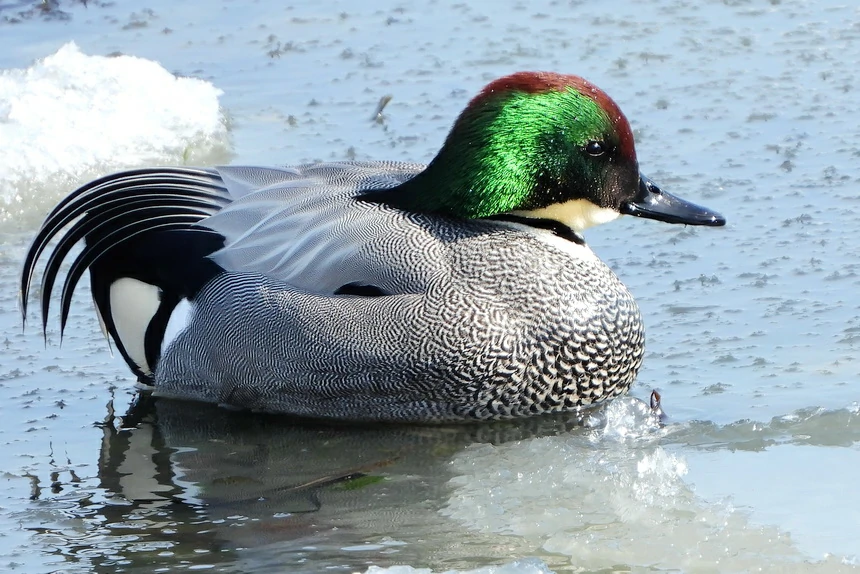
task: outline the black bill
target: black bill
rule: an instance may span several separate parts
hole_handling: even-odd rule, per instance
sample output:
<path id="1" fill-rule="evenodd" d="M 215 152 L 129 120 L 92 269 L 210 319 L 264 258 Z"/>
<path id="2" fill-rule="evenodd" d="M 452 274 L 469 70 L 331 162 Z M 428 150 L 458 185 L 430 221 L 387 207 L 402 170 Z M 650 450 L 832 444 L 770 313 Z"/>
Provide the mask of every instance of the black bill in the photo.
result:
<path id="1" fill-rule="evenodd" d="M 663 191 L 653 182 L 645 176 L 640 174 L 640 181 L 638 193 L 633 199 L 622 204 L 619 211 L 624 214 L 653 219 L 669 223 L 676 223 L 692 225 L 717 226 L 725 226 L 726 220 L 722 215 L 706 208 L 692 203 Z"/>

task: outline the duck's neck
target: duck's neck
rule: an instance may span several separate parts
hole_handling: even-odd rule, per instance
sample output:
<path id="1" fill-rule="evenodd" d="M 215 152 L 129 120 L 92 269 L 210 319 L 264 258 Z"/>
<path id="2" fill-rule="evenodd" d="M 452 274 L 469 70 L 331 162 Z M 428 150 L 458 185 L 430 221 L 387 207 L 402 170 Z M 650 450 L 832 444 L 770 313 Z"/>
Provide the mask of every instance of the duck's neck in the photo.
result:
<path id="1" fill-rule="evenodd" d="M 511 199 L 511 195 L 523 197 L 528 195 L 530 189 L 518 181 L 511 182 L 495 174 L 491 176 L 481 170 L 481 166 L 453 164 L 440 154 L 425 170 L 396 188 L 389 190 L 385 195 L 384 201 L 390 205 L 409 211 L 440 214 L 471 219 L 481 218 L 511 211 L 516 208 L 519 202 Z M 516 187 L 525 188 L 520 191 Z"/>
<path id="2" fill-rule="evenodd" d="M 559 166 L 553 165 L 545 153 L 540 138 L 527 137 L 521 126 L 530 124 L 523 121 L 521 109 L 516 121 L 507 118 L 498 101 L 490 100 L 479 107 L 466 109 L 455 124 L 440 151 L 423 172 L 394 189 L 370 192 L 365 199 L 386 203 L 405 210 L 470 218 L 481 218 L 528 208 L 530 199 L 543 184 L 541 174 L 558 174 Z"/>

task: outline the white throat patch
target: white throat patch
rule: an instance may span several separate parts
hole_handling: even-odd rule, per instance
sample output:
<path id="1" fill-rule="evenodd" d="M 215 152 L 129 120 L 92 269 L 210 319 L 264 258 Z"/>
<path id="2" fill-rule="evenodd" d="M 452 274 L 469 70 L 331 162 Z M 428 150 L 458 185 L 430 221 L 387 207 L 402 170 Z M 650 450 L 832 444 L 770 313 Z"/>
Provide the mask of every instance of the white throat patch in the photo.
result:
<path id="1" fill-rule="evenodd" d="M 526 217 L 555 220 L 563 224 L 577 232 L 581 232 L 587 228 L 617 219 L 621 214 L 613 209 L 600 207 L 585 199 L 574 199 L 566 202 L 553 204 L 546 207 L 530 210 L 519 210 L 510 212 L 514 215 Z"/>

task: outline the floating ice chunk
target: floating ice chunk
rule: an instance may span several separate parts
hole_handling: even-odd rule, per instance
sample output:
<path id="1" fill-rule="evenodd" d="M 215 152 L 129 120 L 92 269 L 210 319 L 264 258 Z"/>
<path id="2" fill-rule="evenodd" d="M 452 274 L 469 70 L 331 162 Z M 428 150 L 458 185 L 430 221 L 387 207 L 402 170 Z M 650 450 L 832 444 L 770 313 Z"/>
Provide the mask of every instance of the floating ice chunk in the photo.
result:
<path id="1" fill-rule="evenodd" d="M 688 571 L 751 571 L 765 565 L 781 571 L 829 571 L 830 563 L 807 564 L 806 557 L 784 530 L 752 522 L 747 513 L 726 502 L 700 499 L 686 479 L 689 464 L 676 453 L 650 440 L 618 440 L 617 425 L 607 424 L 604 437 L 595 439 L 593 430 L 495 445 L 476 443 L 454 456 L 451 466 L 450 497 L 441 514 L 474 531 L 521 538 L 524 545 L 534 547 L 557 557 L 567 556 L 571 566 L 583 570 L 609 570 L 623 563 L 635 571 L 653 569 Z M 628 420 L 630 405 L 606 417 Z M 639 423 L 624 422 L 619 428 L 634 429 L 637 436 Z"/>
<path id="2" fill-rule="evenodd" d="M 151 164 L 204 163 L 213 159 L 226 159 L 229 149 L 228 125 L 217 101 L 221 91 L 208 82 L 198 79 L 177 77 L 155 62 L 131 56 L 108 57 L 84 55 L 74 43 L 70 43 L 26 69 L 0 70 L 0 222 L 22 215 L 38 219 L 49 205 L 84 180 L 123 168 Z"/>

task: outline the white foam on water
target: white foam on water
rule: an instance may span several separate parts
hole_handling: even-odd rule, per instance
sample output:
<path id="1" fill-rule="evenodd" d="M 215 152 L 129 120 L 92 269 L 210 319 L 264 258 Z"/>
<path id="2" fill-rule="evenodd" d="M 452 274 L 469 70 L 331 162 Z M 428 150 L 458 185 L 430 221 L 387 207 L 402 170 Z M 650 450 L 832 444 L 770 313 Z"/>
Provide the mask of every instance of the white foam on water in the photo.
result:
<path id="1" fill-rule="evenodd" d="M 229 136 L 227 122 L 217 99 L 222 92 L 209 82 L 193 78 L 177 77 L 155 62 L 132 56 L 108 57 L 84 54 L 74 43 L 68 43 L 53 54 L 24 69 L 0 70 L 0 225 L 15 219 L 37 219 L 60 197 L 88 179 L 127 167 L 220 161 L 229 157 Z"/>
<path id="2" fill-rule="evenodd" d="M 627 565 L 635 570 L 652 568 L 688 571 L 748 571 L 770 569 L 791 572 L 858 572 L 856 566 L 832 555 L 820 560 L 803 552 L 785 530 L 755 523 L 745 510 L 734 507 L 729 500 L 706 501 L 697 495 L 686 477 L 688 470 L 686 459 L 658 444 L 661 432 L 648 430 L 651 424 L 645 419 L 630 424 L 637 405 L 631 403 L 607 414 L 607 429 L 592 432 L 592 436 L 570 435 L 537 438 L 499 445 L 475 445 L 456 455 L 451 468 L 457 476 L 450 481 L 452 492 L 442 513 L 475 531 L 521 537 L 551 555 L 566 556 L 572 566 L 582 570 L 598 570 Z"/>

